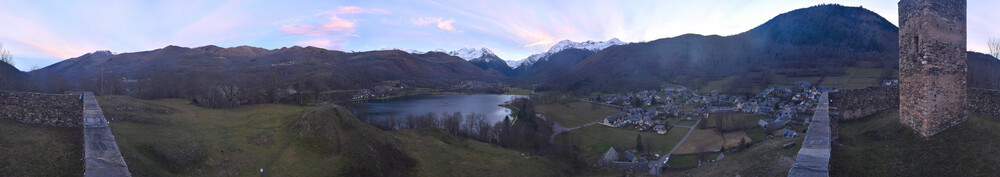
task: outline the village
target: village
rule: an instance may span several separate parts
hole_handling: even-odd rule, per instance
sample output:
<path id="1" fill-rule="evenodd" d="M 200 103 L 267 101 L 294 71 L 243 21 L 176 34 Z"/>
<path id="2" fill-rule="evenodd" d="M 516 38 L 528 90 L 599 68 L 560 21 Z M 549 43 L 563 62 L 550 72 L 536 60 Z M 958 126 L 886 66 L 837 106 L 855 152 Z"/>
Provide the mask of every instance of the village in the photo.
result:
<path id="1" fill-rule="evenodd" d="M 622 112 L 608 116 L 598 123 L 604 126 L 640 132 L 651 132 L 661 135 L 667 134 L 674 127 L 683 127 L 687 133 L 672 151 L 661 154 L 643 154 L 633 149 L 623 151 L 625 159 L 621 160 L 614 146 L 601 154 L 596 165 L 644 171 L 667 166 L 671 156 L 697 127 L 704 128 L 704 124 L 715 121 L 717 125 L 719 120 L 710 120 L 710 114 L 745 115 L 758 115 L 754 121 L 767 140 L 775 137 L 798 138 L 800 132 L 804 133 L 804 128 L 795 128 L 786 126 L 803 126 L 808 124 L 809 118 L 799 116 L 812 114 L 823 92 L 835 91 L 839 88 L 829 89 L 823 86 L 817 86 L 805 81 L 798 81 L 793 89 L 769 87 L 751 97 L 723 94 L 715 90 L 703 95 L 683 87 L 679 88 L 663 87 L 656 90 L 645 90 L 628 93 L 592 96 L 584 101 L 618 108 Z M 720 160 L 722 151 L 735 151 L 750 144 L 741 138 L 738 146 L 726 146 L 724 141 L 722 149 L 694 153 L 717 153 Z M 716 160 L 697 160 L 699 166 L 713 162 Z M 681 125 L 684 121 L 695 122 Z M 894 82 L 887 79 L 886 83 L 890 84 Z M 786 143 L 787 148 L 795 145 Z M 753 141 L 761 141 L 759 137 Z M 748 119 L 743 117 L 737 117 L 741 119 Z"/>
<path id="2" fill-rule="evenodd" d="M 721 112 L 740 112 L 748 114 L 757 114 L 766 115 L 777 118 L 775 122 L 786 122 L 796 117 L 798 113 L 806 113 L 811 111 L 821 93 L 829 90 L 822 86 L 816 86 L 804 81 L 795 82 L 797 88 L 793 89 L 769 87 L 762 91 L 752 98 L 722 94 L 714 90 L 708 95 L 699 95 L 693 91 L 683 88 L 662 88 L 658 90 L 644 90 L 630 93 L 607 95 L 591 97 L 589 101 L 613 106 L 623 110 L 618 114 L 612 115 L 601 121 L 603 125 L 622 128 L 633 129 L 639 131 L 656 131 L 661 134 L 665 133 L 664 127 L 670 126 L 665 120 L 670 117 L 679 117 L 683 120 L 692 120 L 708 118 L 710 113 Z M 784 123 L 774 124 L 768 121 L 767 126 L 780 126 Z"/>

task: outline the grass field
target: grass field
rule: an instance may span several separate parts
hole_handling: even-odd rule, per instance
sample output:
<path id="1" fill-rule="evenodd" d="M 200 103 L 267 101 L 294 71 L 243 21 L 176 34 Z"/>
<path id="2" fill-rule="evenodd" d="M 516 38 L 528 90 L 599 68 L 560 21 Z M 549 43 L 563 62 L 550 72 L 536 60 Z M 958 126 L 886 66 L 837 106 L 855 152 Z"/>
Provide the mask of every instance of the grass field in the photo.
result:
<path id="1" fill-rule="evenodd" d="M 310 107 L 268 104 L 244 106 L 228 109 L 207 109 L 186 104 L 185 100 L 177 99 L 153 100 L 139 100 L 121 96 L 103 96 L 98 99 L 107 115 L 117 117 L 112 127 L 119 145 L 134 176 L 257 176 L 261 167 L 267 176 L 502 176 L 525 176 L 531 174 L 540 174 L 544 176 L 560 176 L 572 172 L 570 164 L 536 156 L 521 156 L 521 152 L 470 140 L 464 140 L 447 134 L 438 129 L 420 130 L 381 131 L 356 119 L 345 109 L 335 106 L 322 106 Z M 580 175 L 605 173 L 585 172 Z"/>
<path id="2" fill-rule="evenodd" d="M 337 157 L 299 142 L 290 126 L 308 107 L 281 105 L 261 105 L 245 106 L 229 109 L 207 109 L 185 104 L 187 100 L 179 99 L 151 100 L 138 100 L 123 96 L 102 96 L 99 100 L 107 115 L 120 120 L 112 123 L 112 129 L 133 175 L 150 176 L 178 176 L 201 175 L 205 176 L 256 175 L 261 167 L 269 174 L 298 175 L 316 175 L 334 173 L 327 167 L 333 165 Z M 155 109 L 171 110 L 166 113 Z M 138 109 L 121 109 L 130 106 Z"/>
<path id="3" fill-rule="evenodd" d="M 528 155 L 522 156 L 522 152 L 503 148 L 481 142 L 455 137 L 440 129 L 433 128 L 418 130 L 401 130 L 392 132 L 402 143 L 403 149 L 417 160 L 416 176 L 558 176 L 564 174 L 569 168 L 569 164 L 565 162 L 547 159 L 549 157 Z"/>
<path id="4" fill-rule="evenodd" d="M 575 101 L 563 104 L 557 103 L 536 105 L 536 111 L 555 121 L 565 127 L 574 127 L 589 123 L 600 121 L 608 116 L 622 112 L 617 109 L 601 105 L 580 101 Z"/>
<path id="5" fill-rule="evenodd" d="M 759 127 L 754 127 L 756 128 L 752 128 L 745 131 L 747 136 L 754 142 L 757 142 L 762 141 L 767 138 L 767 137 L 769 134 L 768 132 L 764 132 L 764 130 L 763 129 Z"/>
<path id="6" fill-rule="evenodd" d="M 30 125 L 10 120 L 0 120 L 0 176 L 83 176 L 83 145 L 82 128 L 66 128 Z"/>
<path id="7" fill-rule="evenodd" d="M 556 137 L 556 142 L 576 145 L 581 149 L 581 154 L 587 162 L 594 162 L 602 152 L 606 152 L 612 145 L 617 151 L 621 152 L 635 148 L 636 142 L 636 135 L 640 133 L 643 139 L 642 141 L 649 150 L 650 153 L 657 153 L 662 154 L 670 151 L 680 140 L 685 135 L 689 129 L 685 128 L 675 127 L 669 130 L 666 134 L 662 135 L 648 132 L 638 132 L 631 130 L 609 127 L 601 125 L 594 125 L 571 131 L 565 134 L 561 134 Z"/>
<path id="8" fill-rule="evenodd" d="M 995 154 L 1000 151 L 1000 141 L 996 141 L 1000 134 L 1000 119 L 984 115 L 970 114 L 967 121 L 939 133 L 925 140 L 908 128 L 899 123 L 899 110 L 887 110 L 881 113 L 861 119 L 843 122 L 839 124 L 839 141 L 842 146 L 835 147 L 832 152 L 831 167 L 831 176 L 993 176 L 1000 173 L 1000 168 L 995 164 L 1000 164 L 1000 157 Z"/>
<path id="9" fill-rule="evenodd" d="M 746 138 L 748 143 L 750 143 L 750 139 L 745 132 L 741 131 L 728 132 L 724 134 L 718 132 L 717 129 L 695 129 L 688 138 L 680 147 L 675 154 L 683 154 L 698 153 L 707 151 L 720 150 L 724 146 L 728 149 L 739 145 L 740 139 Z"/>
<path id="10" fill-rule="evenodd" d="M 692 126 L 698 121 L 694 120 L 681 120 L 677 122 L 676 125 L 681 126 Z"/>
<path id="11" fill-rule="evenodd" d="M 699 160 L 697 154 L 684 154 L 682 155 L 672 155 L 669 160 L 668 165 L 672 168 L 688 168 L 697 167 Z M 713 160 L 717 158 L 721 153 L 716 152 L 712 153 L 706 153 L 705 160 Z"/>
<path id="12" fill-rule="evenodd" d="M 799 138 L 778 138 L 755 144 L 749 148 L 736 152 L 727 152 L 725 158 L 709 165 L 692 169 L 686 172 L 686 176 L 787 176 L 788 171 L 791 167 L 797 154 L 803 139 L 802 137 Z M 782 145 L 789 142 L 795 142 L 799 145 L 789 148 L 782 148 Z"/>

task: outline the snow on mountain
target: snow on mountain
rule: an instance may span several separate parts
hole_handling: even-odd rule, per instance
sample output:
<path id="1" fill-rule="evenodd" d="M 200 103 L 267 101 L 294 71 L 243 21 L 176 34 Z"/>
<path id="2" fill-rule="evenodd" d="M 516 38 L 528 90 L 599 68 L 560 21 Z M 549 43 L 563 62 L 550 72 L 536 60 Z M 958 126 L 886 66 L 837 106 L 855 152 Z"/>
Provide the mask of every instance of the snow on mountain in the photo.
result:
<path id="1" fill-rule="evenodd" d="M 524 59 L 511 62 L 508 62 L 508 65 L 513 64 L 518 64 L 510 66 L 513 67 L 529 66 L 537 62 L 546 58 L 551 55 L 567 49 L 578 49 L 594 51 L 594 52 L 599 51 L 611 46 L 618 45 L 622 45 L 627 44 L 616 38 L 613 38 L 607 41 L 595 41 L 575 42 L 568 40 L 564 40 L 559 42 L 551 47 L 548 51 L 544 53 L 534 54 Z"/>
<path id="2" fill-rule="evenodd" d="M 513 68 L 518 66 L 526 60 L 527 59 L 523 59 L 519 60 L 505 60 L 506 64 L 511 67 Z"/>
<path id="3" fill-rule="evenodd" d="M 491 51 L 485 47 L 480 49 L 468 48 L 463 48 L 456 51 L 448 52 L 448 54 L 459 57 L 466 60 L 471 60 L 479 58 L 486 56 L 495 56 L 495 54 Z"/>

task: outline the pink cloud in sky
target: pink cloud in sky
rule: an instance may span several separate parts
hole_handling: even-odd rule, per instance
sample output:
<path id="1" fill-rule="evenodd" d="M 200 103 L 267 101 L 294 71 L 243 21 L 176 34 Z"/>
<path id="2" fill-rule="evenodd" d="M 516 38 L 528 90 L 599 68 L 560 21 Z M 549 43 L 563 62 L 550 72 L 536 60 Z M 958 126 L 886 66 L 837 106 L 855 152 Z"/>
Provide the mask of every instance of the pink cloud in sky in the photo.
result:
<path id="1" fill-rule="evenodd" d="M 347 37 L 361 37 L 355 33 L 355 29 L 359 20 L 355 18 L 350 18 L 350 15 L 357 14 L 388 14 L 389 12 L 385 10 L 372 8 L 368 9 L 355 6 L 342 6 L 337 9 L 317 14 L 316 16 L 323 16 L 319 21 L 323 23 L 302 23 L 300 18 L 291 24 L 282 25 L 280 29 L 287 34 L 292 35 L 302 35 L 311 36 L 314 38 L 299 42 L 302 45 L 320 47 L 331 49 L 340 49 L 347 41 L 338 38 Z"/>
<path id="2" fill-rule="evenodd" d="M 308 40 L 299 42 L 299 45 L 318 47 L 335 50 L 341 50 L 343 45 L 346 44 L 346 41 L 342 40 L 319 39 L 318 39 L 314 39 L 312 40 Z"/>
<path id="3" fill-rule="evenodd" d="M 456 21 L 452 19 L 444 19 L 440 17 L 422 17 L 418 18 L 412 18 L 410 22 L 416 25 L 421 26 L 432 24 L 434 24 L 440 29 L 451 32 L 462 32 L 460 31 L 455 29 L 453 25 L 452 24 Z"/>

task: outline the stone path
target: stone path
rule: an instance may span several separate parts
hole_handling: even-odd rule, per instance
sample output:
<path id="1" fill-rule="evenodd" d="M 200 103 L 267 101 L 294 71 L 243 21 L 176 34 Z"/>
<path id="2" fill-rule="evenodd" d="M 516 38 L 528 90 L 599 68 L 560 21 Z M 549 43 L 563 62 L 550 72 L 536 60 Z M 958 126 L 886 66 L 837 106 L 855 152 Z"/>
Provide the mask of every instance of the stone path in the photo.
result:
<path id="1" fill-rule="evenodd" d="M 106 177 L 131 176 L 124 160 L 120 152 L 117 144 L 100 107 L 92 92 L 85 92 L 83 95 L 84 106 L 83 110 L 84 116 L 84 125 L 83 127 L 85 152 L 85 169 L 84 176 L 89 177 Z"/>
<path id="2" fill-rule="evenodd" d="M 819 100 L 818 106 L 808 128 L 805 139 L 792 167 L 789 172 L 789 177 L 829 177 L 829 167 L 831 148 L 831 120 L 829 116 L 829 103 L 828 92 L 824 92 Z"/>

